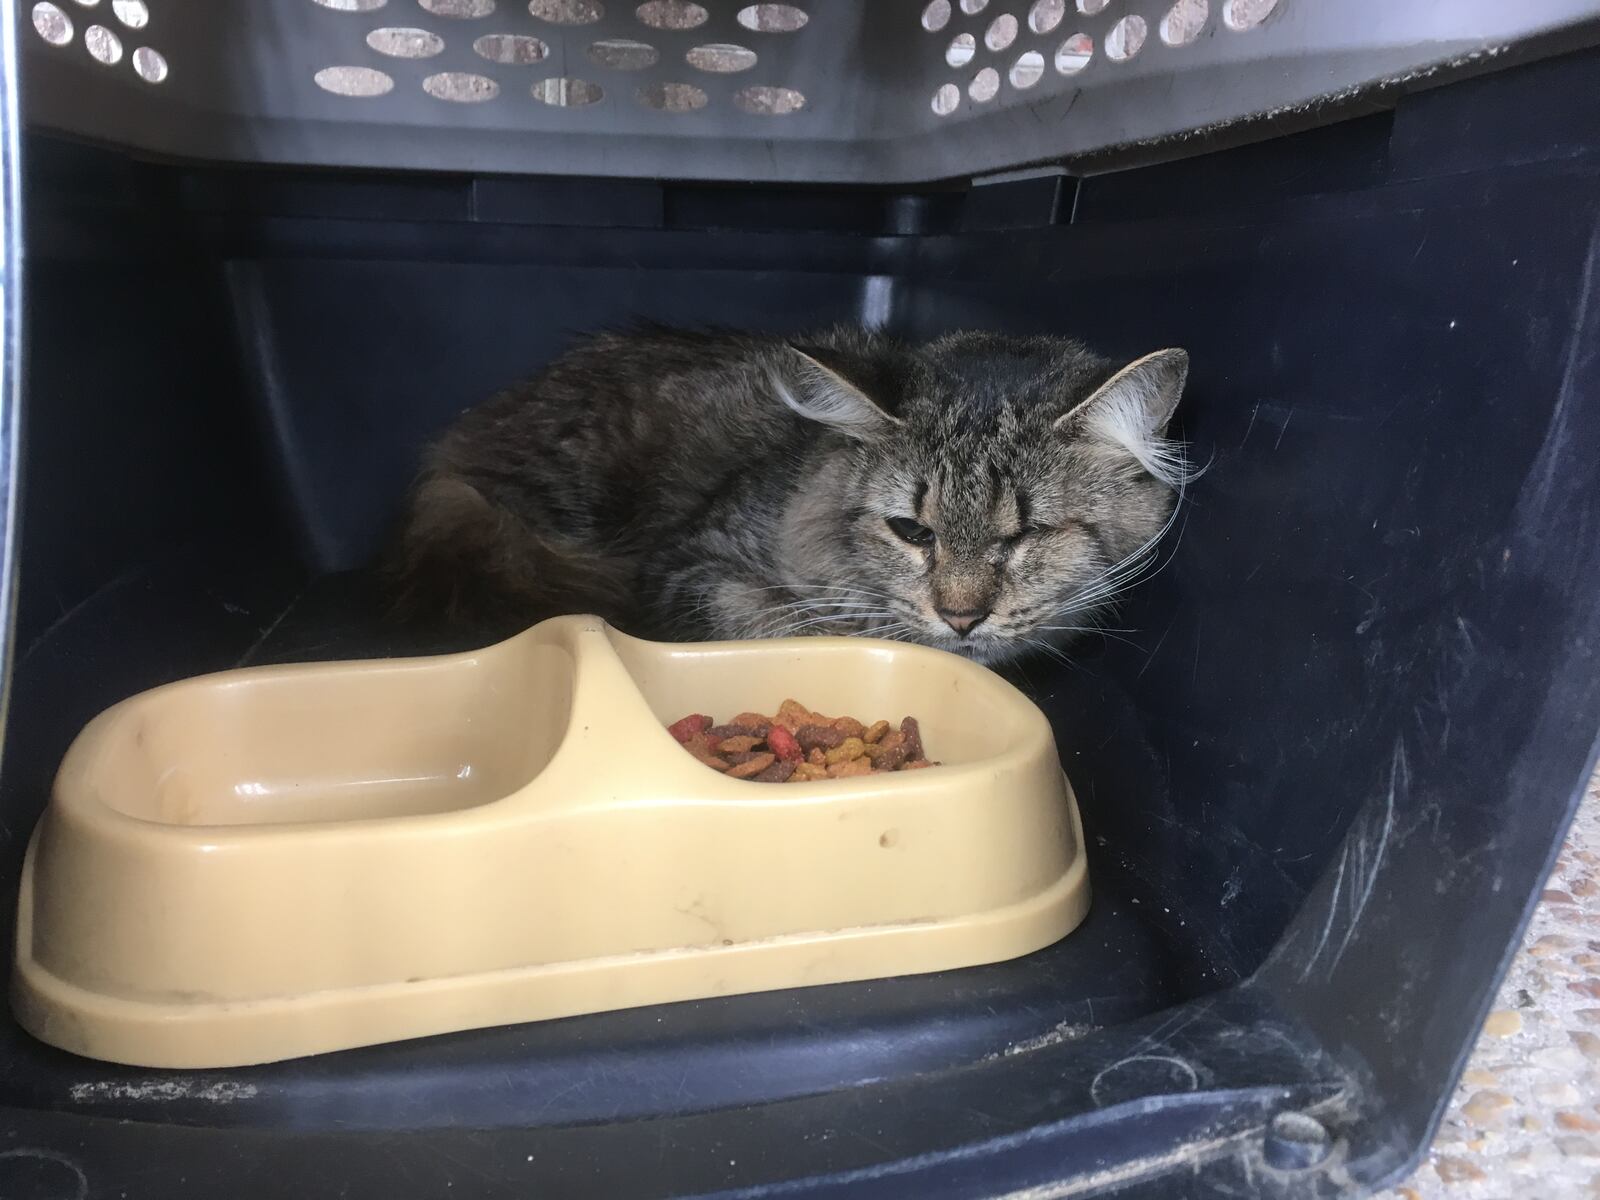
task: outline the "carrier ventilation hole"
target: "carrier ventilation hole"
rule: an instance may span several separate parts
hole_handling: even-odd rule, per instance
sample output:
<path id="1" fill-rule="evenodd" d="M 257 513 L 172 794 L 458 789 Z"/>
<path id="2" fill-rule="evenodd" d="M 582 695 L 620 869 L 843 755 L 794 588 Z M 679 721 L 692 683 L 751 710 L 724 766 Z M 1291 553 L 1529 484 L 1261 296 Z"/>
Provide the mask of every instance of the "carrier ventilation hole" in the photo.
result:
<path id="1" fill-rule="evenodd" d="M 333 66 L 318 71 L 314 77 L 314 83 L 325 90 L 344 97 L 361 98 L 381 96 L 391 91 L 394 85 L 393 79 L 382 71 L 360 66 Z"/>
<path id="2" fill-rule="evenodd" d="M 636 16 L 640 22 L 653 28 L 665 30 L 687 30 L 696 28 L 709 21 L 709 12 L 704 7 L 689 0 L 648 0 L 636 8 Z"/>
<path id="3" fill-rule="evenodd" d="M 72 40 L 74 33 L 73 25 L 67 14 L 54 3 L 42 2 L 35 5 L 32 11 L 32 19 L 34 27 L 41 38 L 48 43 L 55 46 L 64 46 Z"/>
<path id="4" fill-rule="evenodd" d="M 169 73 L 168 63 L 162 54 L 150 47 L 138 47 L 132 54 L 132 64 L 136 73 L 148 83 L 157 84 L 164 82 Z"/>
<path id="5" fill-rule="evenodd" d="M 1009 79 L 1013 87 L 1020 89 L 1032 88 L 1044 76 L 1045 62 L 1042 54 L 1036 51 L 1027 51 L 1018 58 L 1010 70 Z"/>
<path id="6" fill-rule="evenodd" d="M 677 82 L 663 82 L 644 86 L 637 90 L 636 99 L 647 108 L 670 113 L 683 113 L 692 112 L 705 107 L 708 102 L 708 95 L 695 85 Z"/>
<path id="7" fill-rule="evenodd" d="M 649 44 L 633 40 L 621 39 L 609 39 L 595 42 L 588 47 L 587 57 L 599 66 L 617 70 L 643 70 L 653 65 L 660 59 L 657 50 Z"/>
<path id="8" fill-rule="evenodd" d="M 1159 35 L 1165 44 L 1176 47 L 1186 46 L 1196 40 L 1202 31 L 1209 15 L 1209 0 L 1177 0 L 1163 17 L 1158 26 Z"/>
<path id="9" fill-rule="evenodd" d="M 1052 33 L 1060 24 L 1064 18 L 1067 6 L 1066 0 L 1036 0 L 1029 12 L 1028 19 L 1029 28 L 1035 33 L 1044 34 Z"/>
<path id="10" fill-rule="evenodd" d="M 769 86 L 762 85 L 743 88 L 734 94 L 733 101 L 735 106 L 747 113 L 768 116 L 784 116 L 801 111 L 806 106 L 806 98 L 801 92 L 787 87 Z"/>
<path id="11" fill-rule="evenodd" d="M 474 19 L 490 16 L 495 10 L 495 0 L 418 0 L 419 5 L 426 11 L 434 15 L 451 18 Z"/>
<path id="12" fill-rule="evenodd" d="M 945 83 L 935 93 L 931 102 L 932 111 L 939 117 L 947 116 L 954 112 L 959 105 L 961 96 L 960 90 L 954 83 Z"/>
<path id="13" fill-rule="evenodd" d="M 548 46 L 538 38 L 526 35 L 504 34 L 489 34 L 478 37 L 473 44 L 473 49 L 481 57 L 492 62 L 510 65 L 525 65 L 540 62 L 548 55 Z"/>
<path id="14" fill-rule="evenodd" d="M 1054 61 L 1056 70 L 1061 74 L 1068 75 L 1076 74 L 1089 65 L 1094 53 L 1094 42 L 1090 35 L 1079 32 L 1068 37 L 1057 50 Z"/>
<path id="15" fill-rule="evenodd" d="M 601 101 L 605 91 L 598 85 L 581 79 L 566 77 L 556 77 L 537 81 L 532 85 L 531 94 L 536 101 L 556 107 L 582 107 Z"/>
<path id="16" fill-rule="evenodd" d="M 1018 34 L 1019 24 L 1016 17 L 1010 14 L 1001 14 L 992 21 L 985 34 L 985 44 L 989 50 L 998 52 L 1006 49 L 1014 42 Z"/>
<path id="17" fill-rule="evenodd" d="M 747 6 L 739 11 L 736 18 L 740 25 L 755 32 L 772 33 L 788 33 L 797 32 L 807 24 L 809 17 L 806 12 L 792 5 L 775 3 L 764 3 Z"/>
<path id="18" fill-rule="evenodd" d="M 89 8 L 95 7 L 99 4 L 100 0 L 76 0 L 76 1 L 80 7 Z"/>
<path id="19" fill-rule="evenodd" d="M 1000 80 L 998 72 L 992 68 L 983 68 L 973 77 L 968 90 L 969 94 L 974 101 L 982 103 L 992 100 L 999 92 Z"/>
<path id="20" fill-rule="evenodd" d="M 1077 7 L 1079 12 L 1086 15 L 1094 15 L 1104 10 L 1111 0 L 1076 0 Z"/>
<path id="21" fill-rule="evenodd" d="M 584 25 L 596 23 L 603 17 L 604 8 L 595 0 L 529 0 L 528 7 L 530 14 L 536 18 L 558 25 Z"/>
<path id="22" fill-rule="evenodd" d="M 1106 35 L 1105 48 L 1107 56 L 1114 61 L 1121 62 L 1129 61 L 1139 53 L 1145 42 L 1148 30 L 1146 22 L 1141 16 L 1131 15 L 1120 19 Z"/>
<path id="23" fill-rule="evenodd" d="M 921 22 L 924 29 L 931 32 L 941 31 L 948 23 L 952 15 L 950 0 L 931 0 L 922 11 Z"/>
<path id="24" fill-rule="evenodd" d="M 686 54 L 685 58 L 689 65 L 702 71 L 725 74 L 741 72 L 753 68 L 757 62 L 757 54 L 746 47 L 727 43 L 716 43 L 693 47 Z"/>
<path id="25" fill-rule="evenodd" d="M 144 28 L 149 23 L 149 10 L 144 0 L 112 0 L 112 10 L 117 19 L 127 28 L 136 30 Z"/>
<path id="26" fill-rule="evenodd" d="M 427 76 L 422 83 L 422 87 L 429 95 L 441 100 L 460 103 L 476 103 L 494 99 L 499 93 L 499 84 L 489 77 L 467 72 L 444 72 Z"/>
<path id="27" fill-rule="evenodd" d="M 946 62 L 953 67 L 962 67 L 969 63 L 974 56 L 976 43 L 973 35 L 969 33 L 962 33 L 953 38 L 946 51 L 945 56 Z"/>
<path id="28" fill-rule="evenodd" d="M 373 30 L 366 35 L 366 44 L 375 51 L 391 57 L 413 59 L 432 57 L 442 52 L 445 47 L 444 40 L 436 34 L 419 28 L 386 27 Z"/>
<path id="29" fill-rule="evenodd" d="M 388 0 L 311 0 L 315 4 L 335 11 L 352 12 L 369 12 L 382 8 Z"/>
<path id="30" fill-rule="evenodd" d="M 115 33 L 102 25 L 90 25 L 84 32 L 84 43 L 90 54 L 97 61 L 106 65 L 114 65 L 121 61 L 123 54 L 122 43 Z"/>
<path id="31" fill-rule="evenodd" d="M 1222 15 L 1223 22 L 1229 29 L 1242 32 L 1257 27 L 1276 9 L 1279 0 L 1226 0 L 1223 6 Z"/>
<path id="32" fill-rule="evenodd" d="M 969 15 L 977 14 L 987 7 L 989 0 L 960 0 L 960 7 L 963 12 Z"/>

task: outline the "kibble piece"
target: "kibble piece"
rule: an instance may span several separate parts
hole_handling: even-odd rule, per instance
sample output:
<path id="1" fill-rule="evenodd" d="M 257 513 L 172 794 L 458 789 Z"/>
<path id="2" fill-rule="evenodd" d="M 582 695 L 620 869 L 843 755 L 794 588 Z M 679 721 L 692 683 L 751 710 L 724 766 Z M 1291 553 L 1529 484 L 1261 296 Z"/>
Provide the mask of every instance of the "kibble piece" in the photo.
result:
<path id="1" fill-rule="evenodd" d="M 891 727 L 887 720 L 879 720 L 866 729 L 862 735 L 863 741 L 870 745 L 878 743 L 889 731 Z"/>
<path id="2" fill-rule="evenodd" d="M 766 733 L 766 729 L 758 725 L 751 725 L 734 722 L 724 725 L 714 726 L 707 730 L 708 735 L 723 739 L 728 739 L 738 737 L 749 737 L 756 741 L 764 740 Z"/>
<path id="3" fill-rule="evenodd" d="M 725 760 L 709 755 L 694 754 L 696 760 L 708 767 L 720 772 L 728 772 L 731 765 Z"/>
<path id="4" fill-rule="evenodd" d="M 786 699 L 782 703 L 774 720 L 775 724 L 782 725 L 791 732 L 795 732 L 802 725 L 818 723 L 816 716 L 811 711 L 792 699 Z"/>
<path id="5" fill-rule="evenodd" d="M 834 719 L 831 723 L 833 727 L 847 737 L 861 738 L 865 731 L 865 727 L 862 722 L 852 717 L 843 716 Z"/>
<path id="6" fill-rule="evenodd" d="M 909 757 L 913 760 L 922 760 L 926 757 L 920 734 L 920 727 L 918 722 L 914 717 L 906 716 L 901 723 L 900 730 L 904 738 Z"/>
<path id="7" fill-rule="evenodd" d="M 751 779 L 772 765 L 776 760 L 775 756 L 770 753 L 751 755 L 749 758 L 730 767 L 727 772 L 730 778 L 745 779 Z"/>
<path id="8" fill-rule="evenodd" d="M 898 732 L 890 732 L 875 743 L 868 744 L 864 752 L 874 760 L 875 764 L 882 765 L 888 762 L 898 764 L 905 761 L 909 756 L 906 752 L 903 735 Z"/>
<path id="9" fill-rule="evenodd" d="M 865 745 L 860 738 L 852 737 L 846 739 L 837 747 L 826 752 L 826 760 L 830 766 L 843 762 L 853 761 L 864 757 Z"/>
<path id="10" fill-rule="evenodd" d="M 782 760 L 796 762 L 803 760 L 805 756 L 804 750 L 791 732 L 783 727 L 775 725 L 770 727 L 767 736 L 767 742 L 771 750 Z"/>
<path id="11" fill-rule="evenodd" d="M 759 713 L 751 712 L 743 712 L 731 719 L 730 724 L 758 730 L 758 736 L 764 737 L 771 727 L 773 723 L 771 718 Z"/>
<path id="12" fill-rule="evenodd" d="M 846 735 L 830 725 L 810 723 L 802 726 L 795 733 L 796 739 L 802 747 L 808 751 L 818 748 L 830 750 L 839 746 L 845 741 Z"/>
<path id="13" fill-rule="evenodd" d="M 796 764 L 794 772 L 789 778 L 789 782 L 805 782 L 826 779 L 828 775 L 826 767 L 806 762 Z"/>
<path id="14" fill-rule="evenodd" d="M 874 774 L 871 762 L 863 757 L 858 757 L 853 759 L 839 761 L 827 767 L 827 775 L 831 778 L 844 778 Z M 849 739 L 853 741 L 859 741 L 859 739 Z"/>
<path id="15" fill-rule="evenodd" d="M 754 782 L 775 783 L 786 782 L 796 770 L 795 762 L 778 759 L 756 775 L 752 777 Z"/>
<path id="16" fill-rule="evenodd" d="M 720 741 L 704 732 L 698 732 L 689 736 L 684 743 L 685 748 L 692 754 L 698 757 L 708 757 L 716 755 L 720 749 Z"/>
<path id="17" fill-rule="evenodd" d="M 718 749 L 718 753 L 727 754 L 736 754 L 750 751 L 756 746 L 761 744 L 761 739 L 753 736 L 745 735 L 722 737 Z"/>
<path id="18" fill-rule="evenodd" d="M 712 725 L 712 719 L 708 716 L 700 714 L 691 714 L 668 726 L 668 731 L 679 743 L 687 743 L 691 736 L 704 732 Z"/>
<path id="19" fill-rule="evenodd" d="M 904 770 L 917 770 L 939 765 L 940 764 L 923 759 L 916 759 L 905 763 L 901 769 Z"/>
<path id="20" fill-rule="evenodd" d="M 819 747 L 809 751 L 806 761 L 811 765 L 820 766 L 826 766 L 827 761 L 825 751 Z"/>
<path id="21" fill-rule="evenodd" d="M 899 769 L 907 761 L 908 755 L 904 746 L 899 744 L 891 745 L 880 743 L 866 745 L 864 752 L 878 770 L 891 771 Z"/>

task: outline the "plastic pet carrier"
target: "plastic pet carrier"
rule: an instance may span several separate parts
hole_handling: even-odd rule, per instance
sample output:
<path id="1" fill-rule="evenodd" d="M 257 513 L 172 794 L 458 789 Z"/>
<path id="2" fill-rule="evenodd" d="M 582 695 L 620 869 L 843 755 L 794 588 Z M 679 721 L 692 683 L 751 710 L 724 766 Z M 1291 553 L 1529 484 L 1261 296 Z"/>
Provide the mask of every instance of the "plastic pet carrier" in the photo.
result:
<path id="1" fill-rule="evenodd" d="M 1182 429 L 1206 472 L 1117 629 L 1009 676 L 1048 715 L 1081 811 L 1094 901 L 1081 927 L 1045 950 L 967 969 L 708 999 L 461 1032 L 228 1070 L 125 1068 L 52 1049 L 0 1016 L 0 1197 L 101 1197 L 973 1197 L 1358 1195 L 1403 1173 L 1425 1145 L 1591 768 L 1600 712 L 1600 10 L 1591 0 L 1441 5 L 1373 0 L 798 0 L 5 0 L 3 122 L 4 503 L 9 705 L 0 788 L 0 890 L 10 931 L 24 851 L 69 742 L 99 711 L 153 685 L 238 665 L 422 654 L 385 624 L 369 567 L 425 442 L 464 408 L 551 360 L 575 333 L 634 318 L 791 331 L 846 320 L 921 339 L 955 328 L 1068 332 L 1127 359 L 1169 344 L 1193 356 Z"/>

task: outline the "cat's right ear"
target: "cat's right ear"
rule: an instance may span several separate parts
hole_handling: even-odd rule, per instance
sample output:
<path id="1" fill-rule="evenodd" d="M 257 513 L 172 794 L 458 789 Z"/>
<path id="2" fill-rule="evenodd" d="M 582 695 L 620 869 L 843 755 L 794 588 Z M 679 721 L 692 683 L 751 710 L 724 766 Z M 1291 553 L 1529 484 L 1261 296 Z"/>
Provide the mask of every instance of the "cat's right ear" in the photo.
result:
<path id="1" fill-rule="evenodd" d="M 901 423 L 846 377 L 808 354 L 793 347 L 788 347 L 787 361 L 774 379 L 775 389 L 783 403 L 800 416 L 827 426 L 853 439 L 867 441 L 883 436 Z"/>

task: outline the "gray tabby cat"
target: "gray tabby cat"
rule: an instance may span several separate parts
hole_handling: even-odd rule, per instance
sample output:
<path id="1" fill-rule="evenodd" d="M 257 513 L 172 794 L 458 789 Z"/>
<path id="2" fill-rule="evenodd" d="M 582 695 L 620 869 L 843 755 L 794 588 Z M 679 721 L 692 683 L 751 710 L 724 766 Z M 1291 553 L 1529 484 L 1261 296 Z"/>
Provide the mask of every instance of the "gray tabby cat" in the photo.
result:
<path id="1" fill-rule="evenodd" d="M 879 334 L 840 329 L 801 339 L 653 329 L 595 337 L 564 355 L 537 378 L 466 413 L 431 450 L 403 526 L 396 569 L 401 596 L 412 605 L 513 630 L 559 612 L 588 611 L 645 637 L 715 639 L 832 633 L 914 640 L 995 664 L 1033 648 L 1052 648 L 1083 628 L 1151 561 L 1188 474 L 1181 447 L 1165 435 L 1188 371 L 1183 350 L 1161 350 L 1120 368 L 1070 339 L 959 332 L 918 347 Z"/>

